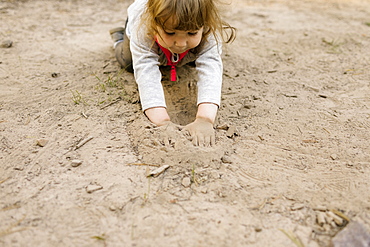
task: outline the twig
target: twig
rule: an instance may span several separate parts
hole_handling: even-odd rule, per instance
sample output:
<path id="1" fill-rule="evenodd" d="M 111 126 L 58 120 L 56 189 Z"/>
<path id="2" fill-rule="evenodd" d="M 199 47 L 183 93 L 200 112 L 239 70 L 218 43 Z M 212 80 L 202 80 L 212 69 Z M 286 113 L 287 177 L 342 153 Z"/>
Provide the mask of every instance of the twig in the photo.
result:
<path id="1" fill-rule="evenodd" d="M 27 216 L 25 215 L 24 214 L 23 218 L 22 218 L 15 223 L 11 225 L 4 231 L 0 231 L 0 237 L 11 234 L 17 232 L 22 231 L 27 229 L 29 229 L 25 227 L 18 229 L 14 230 L 10 230 L 20 224 L 25 218 Z"/>
<path id="2" fill-rule="evenodd" d="M 322 129 L 325 130 L 328 134 L 332 134 L 325 128 Z"/>
<path id="3" fill-rule="evenodd" d="M 160 167 L 160 165 L 151 164 L 141 163 L 130 163 L 126 165 L 133 166 L 149 166 Z"/>
<path id="4" fill-rule="evenodd" d="M 8 180 L 10 177 L 8 177 L 0 181 L 0 185 L 1 184 Z"/>
<path id="5" fill-rule="evenodd" d="M 83 140 L 77 144 L 76 145 L 74 149 L 75 150 L 79 149 L 80 148 L 95 137 L 91 136 L 87 138 L 88 139 Z"/>
<path id="6" fill-rule="evenodd" d="M 4 231 L 0 232 L 0 237 L 4 237 L 3 236 L 11 234 L 17 232 L 23 231 L 29 229 L 25 227 L 23 228 L 22 228 L 15 230 L 10 230 L 8 229 Z"/>
<path id="7" fill-rule="evenodd" d="M 340 217 L 348 222 L 350 222 L 349 216 L 348 218 L 345 214 L 344 214 L 338 210 L 334 209 L 330 209 L 330 211 L 331 211 L 336 215 Z"/>
<path id="8" fill-rule="evenodd" d="M 265 198 L 261 205 L 260 204 L 257 208 L 258 210 L 262 210 L 268 201 L 266 198 Z"/>
<path id="9" fill-rule="evenodd" d="M 278 229 L 282 232 L 298 247 L 304 247 L 304 245 L 299 237 L 294 234 L 294 233 L 290 231 L 286 231 L 283 229 Z"/>
<path id="10" fill-rule="evenodd" d="M 164 165 L 160 167 L 151 172 L 146 176 L 148 177 L 156 177 L 163 173 L 163 172 L 171 166 L 168 165 Z"/>
<path id="11" fill-rule="evenodd" d="M 119 96 L 117 99 L 109 103 L 104 106 L 103 106 L 100 108 L 101 110 L 106 108 L 122 100 L 121 96 L 120 98 Z"/>

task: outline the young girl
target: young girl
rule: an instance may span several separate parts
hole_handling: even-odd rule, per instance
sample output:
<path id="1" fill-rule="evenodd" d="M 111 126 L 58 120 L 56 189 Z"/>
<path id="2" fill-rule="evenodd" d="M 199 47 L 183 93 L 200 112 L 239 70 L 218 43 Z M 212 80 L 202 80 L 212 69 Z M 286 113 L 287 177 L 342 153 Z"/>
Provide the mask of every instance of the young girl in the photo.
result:
<path id="1" fill-rule="evenodd" d="M 125 28 L 117 28 L 110 30 L 114 45 L 116 57 L 121 66 L 129 71 L 133 71 L 138 87 L 143 111 L 150 121 L 158 126 L 171 125 L 171 121 L 166 109 L 166 105 L 161 80 L 162 76 L 159 67 L 163 65 L 171 66 L 171 80 L 176 81 L 176 66 L 181 66 L 190 62 L 195 62 L 198 78 L 197 86 L 198 90 L 197 103 L 198 107 L 195 121 L 182 128 L 190 134 L 194 145 L 208 146 L 215 144 L 214 121 L 220 104 L 223 68 L 221 57 L 221 41 L 230 42 L 235 38 L 235 29 L 228 24 L 222 21 L 215 5 L 215 0 L 136 0 L 128 9 L 128 17 Z"/>

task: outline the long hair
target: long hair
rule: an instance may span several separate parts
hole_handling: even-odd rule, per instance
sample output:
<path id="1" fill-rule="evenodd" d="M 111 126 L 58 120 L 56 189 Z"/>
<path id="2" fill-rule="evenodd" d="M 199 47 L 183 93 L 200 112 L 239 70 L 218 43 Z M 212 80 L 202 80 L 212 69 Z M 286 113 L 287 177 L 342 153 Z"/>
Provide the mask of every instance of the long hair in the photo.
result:
<path id="1" fill-rule="evenodd" d="M 202 41 L 206 40 L 209 35 L 213 34 L 218 42 L 221 40 L 228 43 L 234 40 L 236 36 L 236 29 L 228 24 L 227 22 L 223 21 L 219 13 L 216 3 L 217 0 L 148 0 L 145 14 L 144 21 L 148 29 L 148 34 L 153 35 L 158 33 L 158 28 L 166 29 L 166 23 L 170 20 L 173 29 L 187 31 L 195 31 L 203 27 L 203 32 Z"/>

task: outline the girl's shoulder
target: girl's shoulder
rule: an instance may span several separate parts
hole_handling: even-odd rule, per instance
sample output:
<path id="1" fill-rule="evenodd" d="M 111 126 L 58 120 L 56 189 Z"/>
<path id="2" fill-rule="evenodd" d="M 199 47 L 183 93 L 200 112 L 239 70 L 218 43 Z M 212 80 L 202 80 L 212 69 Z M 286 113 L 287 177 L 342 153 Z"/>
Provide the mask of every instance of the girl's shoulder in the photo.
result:
<path id="1" fill-rule="evenodd" d="M 200 44 L 195 48 L 194 47 L 194 51 L 191 51 L 198 54 L 199 54 L 212 50 L 213 50 L 213 48 L 221 49 L 222 45 L 220 41 L 217 41 L 216 37 L 214 37 L 211 33 L 206 39 L 202 40 Z"/>
<path id="2" fill-rule="evenodd" d="M 145 10 L 146 6 L 148 0 L 135 0 L 128 8 L 128 13 L 130 16 L 130 13 L 134 13 L 143 12 Z"/>

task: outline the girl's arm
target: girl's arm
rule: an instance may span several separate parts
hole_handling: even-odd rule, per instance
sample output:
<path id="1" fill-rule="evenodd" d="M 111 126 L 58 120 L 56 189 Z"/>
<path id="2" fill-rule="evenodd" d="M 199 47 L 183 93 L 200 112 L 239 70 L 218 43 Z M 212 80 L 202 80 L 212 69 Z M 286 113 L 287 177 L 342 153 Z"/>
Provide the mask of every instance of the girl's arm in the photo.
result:
<path id="1" fill-rule="evenodd" d="M 201 118 L 208 121 L 213 124 L 214 124 L 215 118 L 217 114 L 218 108 L 219 107 L 215 104 L 211 103 L 202 103 L 198 105 L 198 109 L 197 113 L 196 118 Z"/>
<path id="2" fill-rule="evenodd" d="M 147 109 L 144 113 L 146 113 L 145 114 L 151 122 L 158 126 L 161 126 L 167 124 L 170 120 L 170 118 L 167 112 L 166 108 L 162 107 L 155 107 Z"/>
<path id="3" fill-rule="evenodd" d="M 221 54 L 222 46 L 213 39 L 209 39 L 207 43 L 205 44 L 196 61 L 196 67 L 198 74 L 198 100 L 197 98 L 198 105 L 198 109 L 195 121 L 184 127 L 184 130 L 188 132 L 192 139 L 193 144 L 198 146 L 213 146 L 215 143 L 215 136 L 214 123 L 221 97 L 222 77 L 223 68 L 222 63 Z"/>

